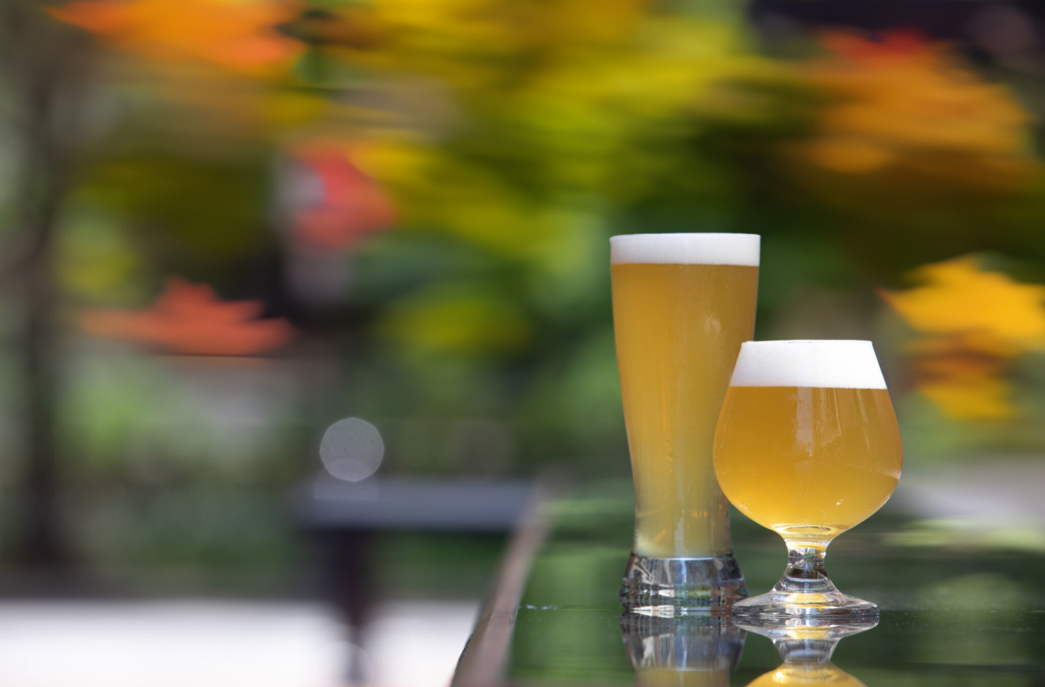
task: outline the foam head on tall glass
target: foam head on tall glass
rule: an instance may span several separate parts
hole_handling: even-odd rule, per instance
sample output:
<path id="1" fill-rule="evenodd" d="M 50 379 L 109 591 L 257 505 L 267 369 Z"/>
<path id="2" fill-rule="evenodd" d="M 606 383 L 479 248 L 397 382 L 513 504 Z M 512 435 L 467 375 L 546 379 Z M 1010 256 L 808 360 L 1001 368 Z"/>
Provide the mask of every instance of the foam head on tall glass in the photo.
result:
<path id="1" fill-rule="evenodd" d="M 623 404 L 635 488 L 636 512 L 633 550 L 624 575 L 621 597 L 623 606 L 639 611 L 681 613 L 727 604 L 746 594 L 743 576 L 734 556 L 730 537 L 728 504 L 716 481 L 711 457 L 715 425 L 741 343 L 752 338 L 757 295 L 760 236 L 743 234 L 645 234 L 611 238 L 613 316 Z"/>
<path id="2" fill-rule="evenodd" d="M 875 604 L 840 593 L 828 578 L 823 564 L 827 546 L 836 536 L 872 515 L 885 503 L 896 487 L 902 468 L 902 447 L 897 421 L 872 344 L 867 341 L 774 341 L 743 343 L 715 434 L 714 462 L 719 483 L 730 501 L 747 516 L 784 537 L 790 557 L 785 574 L 770 592 L 735 604 L 733 614 L 765 619 L 814 618 L 845 620 L 878 615 Z"/>

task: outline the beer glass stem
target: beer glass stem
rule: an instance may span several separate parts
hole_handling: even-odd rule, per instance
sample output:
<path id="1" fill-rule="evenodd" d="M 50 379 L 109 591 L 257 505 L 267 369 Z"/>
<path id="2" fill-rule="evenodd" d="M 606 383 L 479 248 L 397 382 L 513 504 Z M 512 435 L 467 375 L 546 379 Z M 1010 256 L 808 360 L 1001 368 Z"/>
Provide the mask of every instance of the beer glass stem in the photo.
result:
<path id="1" fill-rule="evenodd" d="M 787 540 L 788 552 L 788 563 L 784 575 L 775 587 L 776 591 L 806 593 L 819 593 L 837 590 L 827 575 L 824 562 L 828 543 L 803 542 L 791 540 Z"/>
<path id="2" fill-rule="evenodd" d="M 773 623 L 782 619 L 815 618 L 826 621 L 864 622 L 877 621 L 878 610 L 875 604 L 840 593 L 826 573 L 824 561 L 829 541 L 814 541 L 785 539 L 789 552 L 788 565 L 783 575 L 769 593 L 739 601 L 732 606 L 733 615 L 742 616 L 745 624 Z"/>
<path id="3" fill-rule="evenodd" d="M 840 638 L 832 637 L 828 639 L 792 638 L 785 638 L 773 639 L 774 646 L 786 664 L 810 664 L 814 666 L 821 666 L 828 663 Z"/>

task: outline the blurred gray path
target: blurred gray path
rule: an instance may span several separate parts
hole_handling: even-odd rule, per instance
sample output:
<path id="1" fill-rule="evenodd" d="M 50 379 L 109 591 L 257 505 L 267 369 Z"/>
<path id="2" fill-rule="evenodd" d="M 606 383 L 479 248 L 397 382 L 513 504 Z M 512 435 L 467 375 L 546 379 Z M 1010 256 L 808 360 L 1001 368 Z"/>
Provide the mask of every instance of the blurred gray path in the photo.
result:
<path id="1" fill-rule="evenodd" d="M 340 687 L 348 650 L 336 619 L 322 605 L 309 603 L 254 603 L 199 600 L 171 602 L 0 602 L 0 685 L 23 687 L 142 687 L 219 685 L 223 687 Z M 382 604 L 377 610 L 363 658 L 371 664 L 374 687 L 445 687 L 474 624 L 479 603 L 419 601 Z"/>
<path id="2" fill-rule="evenodd" d="M 1020 458 L 984 458 L 974 463 L 963 463 L 920 470 L 911 468 L 904 473 L 894 497 L 894 506 L 920 518 L 955 518 L 972 520 L 988 526 L 1011 527 L 1045 527 L 1045 456 Z"/>

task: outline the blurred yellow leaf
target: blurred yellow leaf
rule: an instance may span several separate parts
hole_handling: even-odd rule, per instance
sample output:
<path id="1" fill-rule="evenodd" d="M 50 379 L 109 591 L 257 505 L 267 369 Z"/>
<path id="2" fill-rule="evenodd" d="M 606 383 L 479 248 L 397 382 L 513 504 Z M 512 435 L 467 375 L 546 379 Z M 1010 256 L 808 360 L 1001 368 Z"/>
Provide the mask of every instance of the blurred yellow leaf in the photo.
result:
<path id="1" fill-rule="evenodd" d="M 487 296 L 468 288 L 447 287 L 428 289 L 398 302 L 390 308 L 379 329 L 385 336 L 396 341 L 415 353 L 478 356 L 489 354 L 510 354 L 519 352 L 528 344 L 531 333 L 529 323 L 512 303 Z"/>
<path id="2" fill-rule="evenodd" d="M 966 257 L 921 267 L 913 274 L 923 285 L 901 292 L 882 292 L 882 297 L 913 329 L 927 336 L 910 346 L 918 391 L 938 406 L 945 415 L 956 420 L 1001 420 L 1016 414 L 1009 399 L 1011 388 L 1005 377 L 1013 359 L 1024 353 L 1045 349 L 1045 286 L 1018 283 L 1002 273 L 981 270 L 972 258 Z"/>
<path id="3" fill-rule="evenodd" d="M 1022 350 L 1035 350 L 1045 348 L 1045 286 L 1019 283 L 1001 273 L 980 270 L 972 258 L 961 258 L 919 268 L 913 275 L 925 285 L 903 292 L 882 294 L 886 301 L 917 331 L 932 334 L 948 334 L 964 332 L 977 332 L 989 334 Z"/>
<path id="4" fill-rule="evenodd" d="M 997 420 L 1010 417 L 1016 412 L 1009 400 L 1011 385 L 1004 379 L 1015 351 L 995 337 L 986 334 L 973 337 L 937 337 L 920 341 L 910 349 L 917 352 L 912 362 L 917 375 L 917 387 L 919 392 L 937 405 L 946 416 L 956 420 Z"/>
<path id="5" fill-rule="evenodd" d="M 918 385 L 918 391 L 938 406 L 945 415 L 956 420 L 1001 420 L 1011 417 L 1016 411 L 1008 399 L 1010 392 L 1010 385 L 1004 381 L 987 377 L 967 379 L 945 379 L 923 382 Z"/>

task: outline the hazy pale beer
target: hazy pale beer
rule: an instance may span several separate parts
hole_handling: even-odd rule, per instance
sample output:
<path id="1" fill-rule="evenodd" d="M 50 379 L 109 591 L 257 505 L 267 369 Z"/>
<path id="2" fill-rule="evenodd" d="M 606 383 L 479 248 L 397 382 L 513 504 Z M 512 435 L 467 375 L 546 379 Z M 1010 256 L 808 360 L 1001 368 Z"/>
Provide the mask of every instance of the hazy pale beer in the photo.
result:
<path id="1" fill-rule="evenodd" d="M 759 236 L 737 234 L 622 235 L 612 239 L 612 287 L 615 336 L 623 402 L 636 494 L 635 555 L 652 558 L 697 558 L 729 553 L 732 547 L 729 535 L 728 504 L 717 485 L 712 462 L 712 446 L 716 421 L 740 345 L 752 337 L 757 295 Z"/>
<path id="2" fill-rule="evenodd" d="M 835 347 L 816 349 L 816 342 L 763 342 L 751 348 L 756 353 L 775 343 L 784 354 L 758 365 L 745 346 L 723 406 L 715 441 L 715 466 L 720 485 L 733 504 L 750 518 L 788 539 L 828 541 L 875 513 L 895 490 L 902 468 L 902 446 L 895 413 L 869 342 L 827 342 Z M 868 349 L 869 357 L 845 356 L 832 361 L 833 354 L 846 346 Z"/>
<path id="3" fill-rule="evenodd" d="M 718 479 L 728 497 L 746 516 L 781 534 L 804 532 L 829 540 L 870 516 L 884 504 L 896 488 L 902 465 L 900 438 L 889 395 L 885 389 L 798 387 L 736 387 L 729 389 L 722 415 L 723 430 L 718 439 Z"/>

